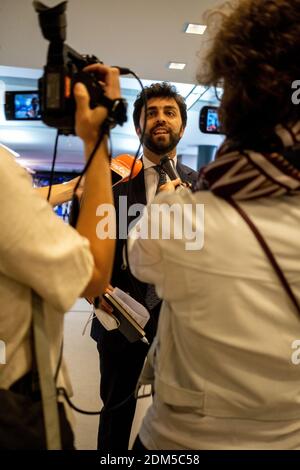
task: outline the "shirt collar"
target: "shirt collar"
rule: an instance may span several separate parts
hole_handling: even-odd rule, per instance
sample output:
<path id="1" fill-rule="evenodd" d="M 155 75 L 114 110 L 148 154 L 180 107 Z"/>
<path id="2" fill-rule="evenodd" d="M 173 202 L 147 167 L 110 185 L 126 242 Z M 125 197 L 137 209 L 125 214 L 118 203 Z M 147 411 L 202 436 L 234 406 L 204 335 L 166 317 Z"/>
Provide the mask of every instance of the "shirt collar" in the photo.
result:
<path id="1" fill-rule="evenodd" d="M 148 170 L 146 169 L 156 166 L 153 162 L 148 159 L 145 155 L 142 155 L 142 159 L 144 168 L 144 170 Z M 175 157 L 171 159 L 174 163 L 176 169 L 177 163 L 177 155 L 175 155 Z"/>

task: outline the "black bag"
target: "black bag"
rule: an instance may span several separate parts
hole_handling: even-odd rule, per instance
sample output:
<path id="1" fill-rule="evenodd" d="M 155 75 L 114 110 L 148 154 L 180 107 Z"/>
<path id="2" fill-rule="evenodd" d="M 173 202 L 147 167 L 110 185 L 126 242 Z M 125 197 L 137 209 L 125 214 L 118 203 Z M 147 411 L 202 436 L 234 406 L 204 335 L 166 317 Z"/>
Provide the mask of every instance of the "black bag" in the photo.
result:
<path id="1" fill-rule="evenodd" d="M 0 450 L 47 450 L 42 401 L 40 397 L 38 399 L 8 390 L 0 389 Z M 61 433 L 62 449 L 67 450 L 75 449 L 73 442 L 74 438 L 72 430 L 66 416 L 63 403 L 58 403 L 59 420 Z"/>

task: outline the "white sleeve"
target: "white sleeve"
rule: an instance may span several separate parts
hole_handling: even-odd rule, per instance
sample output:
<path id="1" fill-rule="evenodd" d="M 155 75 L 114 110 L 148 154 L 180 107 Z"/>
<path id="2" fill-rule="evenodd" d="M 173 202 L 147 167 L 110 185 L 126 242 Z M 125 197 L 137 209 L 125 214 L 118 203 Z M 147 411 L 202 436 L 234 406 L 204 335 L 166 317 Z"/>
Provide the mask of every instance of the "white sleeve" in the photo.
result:
<path id="1" fill-rule="evenodd" d="M 91 277 L 94 263 L 89 247 L 89 242 L 55 215 L 50 205 L 37 194 L 32 187 L 30 179 L 24 169 L 17 164 L 8 152 L 0 149 L 0 196 L 1 218 L 0 243 L 0 272 L 6 276 L 26 285 L 35 290 L 40 296 L 54 307 L 64 311 L 68 310 L 87 285 Z"/>
<path id="2" fill-rule="evenodd" d="M 151 204 L 145 208 L 143 216 L 130 232 L 128 238 L 128 257 L 131 271 L 135 277 L 141 281 L 158 286 L 162 286 L 164 277 L 163 268 L 163 258 L 158 237 L 154 238 L 151 234 Z"/>

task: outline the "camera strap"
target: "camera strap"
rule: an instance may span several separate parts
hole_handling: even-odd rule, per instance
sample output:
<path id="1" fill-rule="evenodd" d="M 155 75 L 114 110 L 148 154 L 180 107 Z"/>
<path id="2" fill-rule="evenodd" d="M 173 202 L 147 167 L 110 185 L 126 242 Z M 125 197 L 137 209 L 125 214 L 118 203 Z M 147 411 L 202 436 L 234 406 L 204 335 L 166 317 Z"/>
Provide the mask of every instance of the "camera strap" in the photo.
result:
<path id="1" fill-rule="evenodd" d="M 46 330 L 45 319 L 43 309 L 43 301 L 33 290 L 32 293 L 33 336 L 34 344 L 33 351 L 34 359 L 36 362 L 39 378 L 39 382 L 41 391 L 45 428 L 47 447 L 48 450 L 61 450 L 61 438 L 59 421 L 57 404 L 55 383 L 53 378 L 50 360 L 50 348 L 48 336 Z"/>

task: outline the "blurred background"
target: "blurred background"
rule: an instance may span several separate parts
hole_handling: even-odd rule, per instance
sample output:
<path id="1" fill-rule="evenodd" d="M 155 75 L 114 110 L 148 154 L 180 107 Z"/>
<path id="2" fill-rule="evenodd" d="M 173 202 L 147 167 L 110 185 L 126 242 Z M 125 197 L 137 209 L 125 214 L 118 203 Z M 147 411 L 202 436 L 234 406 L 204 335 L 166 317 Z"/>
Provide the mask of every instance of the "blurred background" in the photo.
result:
<path id="1" fill-rule="evenodd" d="M 131 69 L 141 78 L 144 85 L 148 85 L 152 82 L 165 80 L 172 82 L 186 99 L 188 110 L 188 122 L 186 131 L 178 147 L 178 153 L 183 163 L 197 169 L 212 158 L 215 149 L 222 140 L 222 136 L 202 134 L 199 130 L 199 112 L 204 105 L 218 104 L 215 91 L 196 85 L 197 55 L 205 43 L 206 35 L 185 33 L 188 24 L 203 24 L 203 13 L 217 4 L 217 0 L 188 0 L 184 2 L 177 0 L 154 0 L 150 2 L 133 0 L 112 0 L 108 1 L 94 0 L 68 0 L 67 5 L 67 44 L 80 53 L 94 55 L 107 64 L 127 67 Z M 56 130 L 46 126 L 40 121 L 6 121 L 4 113 L 5 91 L 35 91 L 47 59 L 48 42 L 43 38 L 31 0 L 0 0 L 0 16 L 1 20 L 0 39 L 0 141 L 18 154 L 20 163 L 34 170 L 49 170 L 52 158 Z M 141 88 L 136 79 L 122 76 L 122 93 L 128 102 L 128 121 L 121 127 L 119 126 L 112 131 L 112 148 L 113 156 L 123 153 L 135 154 L 139 143 L 134 130 L 132 115 L 133 103 Z M 80 140 L 73 136 L 61 136 L 59 141 L 56 170 L 62 172 L 78 172 L 82 167 L 82 148 Z M 181 70 L 167 68 L 171 62 L 187 65 Z M 45 0 L 45 4 L 51 7 L 59 4 L 57 0 Z"/>

